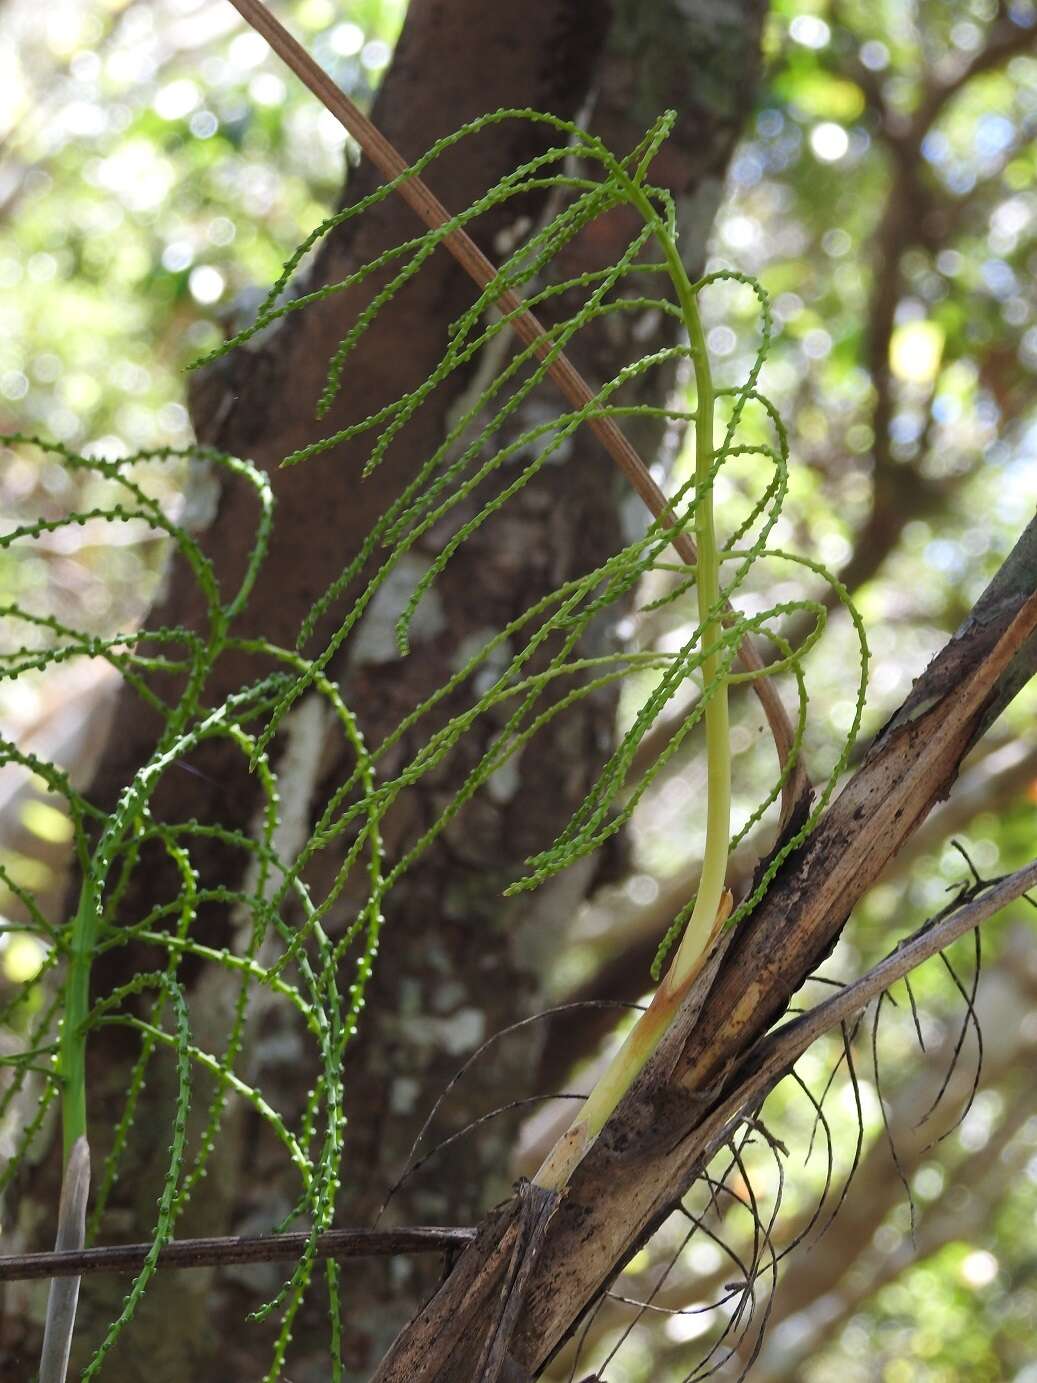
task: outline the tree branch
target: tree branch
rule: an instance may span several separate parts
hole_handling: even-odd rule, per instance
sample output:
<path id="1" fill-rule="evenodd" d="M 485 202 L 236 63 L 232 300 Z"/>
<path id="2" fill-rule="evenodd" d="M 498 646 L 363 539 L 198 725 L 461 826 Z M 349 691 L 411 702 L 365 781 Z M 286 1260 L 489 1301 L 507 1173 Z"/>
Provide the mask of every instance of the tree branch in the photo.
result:
<path id="1" fill-rule="evenodd" d="M 993 916 L 1008 904 L 1037 886 L 1037 864 L 1036 860 L 1021 869 L 984 887 L 980 893 L 939 920 L 926 924 L 859 979 L 765 1038 L 749 1061 L 755 1068 L 773 1073 L 784 1072 L 824 1033 L 856 1016 L 874 999 L 911 971 Z"/>
<path id="2" fill-rule="evenodd" d="M 1006 15 L 992 25 L 985 45 L 950 78 L 937 82 L 932 82 L 913 117 L 907 143 L 917 145 L 948 103 L 975 77 L 992 70 L 1037 44 L 1037 27 L 1017 24 Z"/>

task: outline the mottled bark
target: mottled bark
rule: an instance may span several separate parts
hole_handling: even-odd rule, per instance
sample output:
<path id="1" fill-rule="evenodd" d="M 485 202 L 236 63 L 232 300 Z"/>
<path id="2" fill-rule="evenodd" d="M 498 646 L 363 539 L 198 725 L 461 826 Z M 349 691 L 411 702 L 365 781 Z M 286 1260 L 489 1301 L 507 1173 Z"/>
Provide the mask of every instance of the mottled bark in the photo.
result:
<path id="1" fill-rule="evenodd" d="M 476 800 L 391 896 L 375 980 L 345 1074 L 348 1123 L 340 1224 L 366 1224 L 394 1178 L 434 1097 L 481 1038 L 534 1010 L 557 932 L 586 890 L 588 869 L 575 869 L 528 901 L 501 902 L 500 892 L 528 854 L 547 845 L 583 794 L 612 734 L 608 697 L 590 700 L 518 760 L 512 780 Z M 753 0 L 726 10 L 671 1 L 650 7 L 539 0 L 522 8 L 414 0 L 373 117 L 403 155 L 412 157 L 463 121 L 501 105 L 530 106 L 573 117 L 593 93 L 596 128 L 623 154 L 667 104 L 678 106 L 678 129 L 654 173 L 678 198 L 689 267 L 699 267 L 726 164 L 755 80 L 763 5 Z M 317 426 L 312 417 L 328 358 L 377 283 L 294 315 L 259 349 L 239 352 L 196 387 L 192 408 L 200 440 L 255 460 L 270 471 L 278 502 L 274 544 L 242 626 L 289 647 L 309 606 L 355 552 L 375 519 L 439 441 L 464 379 L 455 376 L 400 434 L 379 470 L 362 482 L 363 444 L 345 445 L 290 470 L 275 469 L 285 454 L 374 410 L 424 379 L 443 351 L 447 328 L 474 295 L 458 268 L 441 251 L 371 328 L 329 416 Z M 601 562 L 619 543 L 622 493 L 598 444 L 580 435 L 569 452 L 460 552 L 436 587 L 439 617 L 403 662 L 387 649 L 379 614 L 373 610 L 333 670 L 373 741 L 453 671 L 465 641 L 512 618 L 558 583 Z M 159 1280 L 113 1359 L 113 1374 L 124 1380 L 259 1377 L 270 1333 L 241 1320 L 280 1281 L 280 1271 L 253 1268 L 217 1278 L 208 1269 Z M 238 1112 L 226 1122 L 211 1169 L 177 1232 L 252 1232 L 272 1226 L 290 1203 L 277 1180 L 281 1157 L 251 1115 Z M 514 1125 L 504 1120 L 482 1126 L 397 1198 L 401 1219 L 458 1223 L 477 1216 L 507 1189 Z M 434 1284 L 435 1274 L 401 1259 L 388 1272 L 369 1266 L 345 1274 L 347 1355 L 354 1374 L 367 1377 L 395 1329 Z M 216 744 L 191 758 L 196 773 L 169 774 L 154 806 L 169 821 L 193 816 L 247 829 L 256 809 L 255 785 L 238 755 Z M 135 1239 L 148 1224 L 166 1155 L 169 1092 L 158 1078 L 148 1089 L 103 1239 Z M 449 208 L 461 209 L 501 176 L 545 146 L 537 128 L 516 122 L 488 130 L 435 163 L 428 180 Z M 441 1133 L 531 1090 L 536 1051 L 521 1039 L 501 1044 L 453 1096 Z M 265 1007 L 247 1056 L 246 1069 L 291 1115 L 310 1086 L 286 1018 Z M 330 238 L 312 269 L 311 284 L 330 282 L 416 229 L 408 210 L 392 200 Z M 122 1096 L 132 1043 L 106 1030 L 90 1046 L 91 1129 L 98 1163 Z M 203 542 L 228 585 L 244 567 L 254 530 L 255 506 L 243 489 L 228 487 Z M 154 742 L 156 725 L 127 697 L 93 795 L 109 803 Z M 572 354 L 594 385 L 660 339 L 668 324 L 612 320 L 608 330 Z M 487 725 L 441 777 L 427 779 L 391 823 L 391 850 L 434 819 L 493 730 Z M 310 815 L 344 772 L 303 706 L 295 727 L 307 761 L 292 789 Z M 606 262 L 625 244 L 631 228 L 620 214 L 590 230 L 567 254 L 565 272 Z M 124 1283 L 96 1281 L 85 1287 L 76 1349 L 81 1359 L 121 1300 Z M 327 1376 L 320 1301 L 298 1326 L 290 1373 L 297 1380 Z M 156 622 L 197 624 L 201 609 L 193 584 L 176 564 Z M 131 915 L 172 894 L 177 882 L 160 859 L 124 905 Z M 535 219 L 543 209 L 533 202 L 482 217 L 472 232 L 489 254 L 520 212 Z M 98 993 L 156 959 L 125 947 L 96 968 Z M 235 879 L 242 860 L 214 843 L 193 858 L 203 881 Z M 53 1156 L 24 1201 L 26 1225 L 44 1223 L 56 1169 Z M 221 1017 L 230 990 L 188 966 L 200 1010 Z M 246 674 L 240 659 L 224 658 L 209 694 L 215 701 Z M 211 909 L 202 917 L 207 940 L 219 945 L 230 937 L 230 919 Z M 364 165 L 349 179 L 348 198 L 360 198 L 377 183 Z M 662 403 L 668 380 L 657 374 L 637 397 Z M 660 438 L 652 427 L 638 429 L 634 442 L 651 456 Z M 311 874 L 315 891 L 336 862 L 326 857 Z M 539 408 L 558 406 L 545 390 Z"/>

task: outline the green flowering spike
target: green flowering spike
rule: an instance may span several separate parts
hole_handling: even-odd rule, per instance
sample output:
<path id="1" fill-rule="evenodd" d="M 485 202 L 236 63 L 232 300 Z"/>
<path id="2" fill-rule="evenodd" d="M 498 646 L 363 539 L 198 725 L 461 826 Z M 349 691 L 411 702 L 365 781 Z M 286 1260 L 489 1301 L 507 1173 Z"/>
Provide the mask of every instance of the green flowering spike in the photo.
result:
<path id="1" fill-rule="evenodd" d="M 572 123 L 528 110 L 502 110 L 468 123 L 383 187 L 321 224 L 288 260 L 251 326 L 206 359 L 228 353 L 283 316 L 378 282 L 329 361 L 319 416 L 348 384 L 347 364 L 382 311 L 430 262 L 449 234 L 516 197 L 547 190 L 558 212 L 511 252 L 448 332 L 437 364 L 415 389 L 283 459 L 298 465 L 348 440 L 365 441 L 367 476 L 438 390 L 478 377 L 481 387 L 451 417 L 447 432 L 312 606 L 288 650 L 237 630 L 265 561 L 275 516 L 271 482 L 251 462 L 202 447 L 103 460 L 20 434 L 3 440 L 11 448 L 40 448 L 58 465 L 100 487 L 81 508 L 20 525 L 0 536 L 0 550 L 29 547 L 71 526 L 140 524 L 178 553 L 199 594 L 197 624 L 95 634 L 19 603 L 0 611 L 20 643 L 0 653 L 0 680 L 38 673 L 71 658 L 104 659 L 160 724 L 153 747 L 107 811 L 56 768 L 0 739 L 0 763 L 20 764 L 67 806 L 81 881 L 76 914 L 60 927 L 0 862 L 0 880 L 24 906 L 27 930 L 46 948 L 41 970 L 5 1007 L 4 1020 L 23 1036 L 0 1106 L 31 1096 L 35 1103 L 0 1185 L 30 1152 L 58 1100 L 67 1146 L 89 1127 L 86 1046 L 100 1027 L 121 1025 L 139 1044 L 92 1206 L 89 1233 L 101 1236 L 146 1084 L 167 1061 L 175 1074 L 169 1154 L 146 1262 L 83 1377 L 94 1377 L 144 1294 L 165 1244 L 209 1165 L 231 1103 L 244 1104 L 271 1131 L 296 1179 L 295 1204 L 283 1223 L 305 1222 L 308 1246 L 259 1319 L 280 1315 L 267 1379 L 280 1377 L 296 1317 L 315 1280 L 317 1236 L 333 1222 L 348 1105 L 341 1067 L 361 1019 L 394 887 L 488 781 L 582 699 L 633 679 L 644 692 L 626 731 L 557 837 L 504 892 L 535 888 L 618 832 L 695 727 L 704 726 L 708 772 L 706 841 L 699 892 L 664 937 L 653 973 L 663 981 L 651 1008 L 541 1174 L 561 1186 L 662 1034 L 720 925 L 736 925 L 758 901 L 782 859 L 804 839 L 830 798 L 860 723 L 868 655 L 863 629 L 845 591 L 818 564 L 770 545 L 788 487 L 788 435 L 759 383 L 774 329 L 767 296 L 755 279 L 725 270 L 691 284 L 677 251 L 674 202 L 648 178 L 674 116 L 665 114 L 623 161 Z M 643 532 L 597 567 L 556 587 L 464 654 L 447 678 L 378 742 L 369 744 L 330 667 L 377 600 L 394 599 L 395 633 L 401 656 L 448 563 L 546 467 L 560 462 L 578 429 L 635 418 L 685 425 L 693 436 L 694 468 Z M 766 574 L 798 562 L 831 583 L 861 640 L 861 674 L 852 726 L 806 823 L 731 916 L 725 878 L 729 851 L 778 799 L 801 754 L 808 700 L 803 660 L 826 626 L 821 602 L 759 601 Z M 328 233 L 379 204 L 462 140 L 506 120 L 536 121 L 552 144 L 446 222 L 384 249 L 341 281 L 292 298 L 290 284 L 304 256 Z M 753 677 L 738 661 L 746 637 L 765 636 L 780 654 L 768 672 L 789 675 L 799 699 L 790 755 L 731 842 L 731 756 L 727 722 L 728 688 Z M 199 461 L 256 496 L 255 528 L 241 584 L 225 591 L 201 545 L 148 494 L 148 468 Z M 647 353 L 546 419 L 518 424 L 524 407 L 570 347 L 620 313 L 678 318 L 687 339 Z M 258 804 L 252 825 L 162 818 L 152 805 L 163 779 L 202 745 L 221 744 L 253 768 Z M 251 1008 L 258 994 L 290 1011 L 317 1075 L 291 1119 L 244 1075 Z M 322 736 L 337 737 L 346 770 L 315 820 L 286 826 L 283 744 L 312 707 Z M 741 384 L 715 389 L 698 303 L 722 281 L 744 284 L 758 303 L 756 352 Z M 687 622 L 678 648 L 584 655 L 585 635 L 601 615 L 639 598 L 643 609 L 680 608 Z M 421 836 L 388 853 L 383 822 L 403 794 L 435 775 L 482 727 L 480 753 Z M 597 217 L 620 205 L 638 213 L 614 264 L 575 276 L 555 275 L 557 259 Z M 727 464 L 753 457 L 755 487 L 733 532 L 716 534 L 712 493 Z M 200 1042 L 184 962 L 224 976 L 228 995 L 225 1027 Z M 154 967 L 107 995 L 92 992 L 94 957 L 140 943 L 155 953 Z M 176 894 L 133 916 L 126 902 L 158 851 L 177 881 Z M 630 386 L 657 369 L 687 376 L 686 394 L 661 407 L 626 402 Z M 640 768 L 642 744 L 692 683 L 699 692 L 652 763 Z M 325 1266 L 333 1378 L 342 1376 L 338 1270 Z M 502 349 L 525 310 L 553 308 L 544 337 Z M 230 920 L 233 942 L 212 946 L 200 920 L 215 908 Z M 795 650 L 780 635 L 791 612 L 808 612 L 813 629 Z M 193 1076 L 210 1089 L 190 1145 L 186 1134 Z M 206 878 L 200 863 L 214 850 L 237 861 L 233 879 Z M 212 691 L 229 655 L 246 671 L 231 695 Z M 302 653 L 329 624 L 333 630 L 314 657 Z M 334 869 L 310 869 L 325 850 L 335 850 Z M 751 614 L 738 602 L 754 574 Z M 319 897 L 309 881 L 331 875 Z"/>

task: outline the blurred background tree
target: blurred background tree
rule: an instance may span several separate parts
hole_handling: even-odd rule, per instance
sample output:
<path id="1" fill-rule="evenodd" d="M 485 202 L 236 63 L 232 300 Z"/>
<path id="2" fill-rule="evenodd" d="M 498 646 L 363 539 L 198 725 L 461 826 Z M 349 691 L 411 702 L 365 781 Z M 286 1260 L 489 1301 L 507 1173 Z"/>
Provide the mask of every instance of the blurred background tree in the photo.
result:
<path id="1" fill-rule="evenodd" d="M 698 6 L 658 7 L 687 45 L 618 4 L 609 34 L 587 22 L 578 105 L 593 93 L 605 137 L 667 105 L 714 112 L 709 159 L 686 169 L 687 237 L 704 236 L 719 198 L 731 135 L 741 130 L 708 246 L 708 265 L 756 273 L 772 295 L 781 330 L 763 381 L 791 427 L 793 488 L 777 541 L 835 566 L 865 613 L 874 659 L 865 731 L 877 729 L 975 599 L 1031 514 L 1037 494 L 1037 177 L 1037 10 L 985 0 L 825 4 L 778 0 L 763 27 L 764 78 L 751 106 L 752 41 L 743 39 L 736 59 L 746 79 L 720 120 L 710 84 L 729 80 Z M 217 2 L 38 6 L 6 0 L 0 93 L 0 429 L 36 430 L 102 455 L 188 442 L 192 434 L 183 365 L 247 318 L 288 253 L 337 201 L 347 149 L 341 133 L 228 7 Z M 825 1104 L 840 1182 L 855 1158 L 858 1100 L 863 1131 L 859 1174 L 826 1237 L 784 1262 L 754 1380 L 1032 1380 L 1037 1344 L 1032 1232 L 1037 1214 L 1037 1112 L 1031 1074 L 1037 1035 L 1037 939 L 1021 903 L 984 936 L 986 971 L 975 1000 L 987 1050 L 979 1095 L 956 1127 L 979 1051 L 959 990 L 937 962 L 914 981 L 923 1058 L 909 1004 L 883 1005 L 876 1071 L 866 1027 L 855 1036 L 856 1080 L 840 1065 Z M 657 938 L 694 888 L 703 769 L 689 743 L 637 811 L 624 859 L 607 860 L 552 955 L 547 994 L 524 982 L 469 1035 L 449 1027 L 473 992 L 446 1005 L 428 1062 L 402 1055 L 374 1084 L 397 1095 L 400 1128 L 366 1195 L 376 1204 L 434 1096 L 481 1035 L 552 1000 L 641 997 Z M 1033 854 L 1037 750 L 1032 690 L 1022 695 L 976 752 L 954 794 L 855 915 L 824 975 L 848 979 L 915 927 L 968 871 L 952 836 L 984 876 L 1017 866 Z M 727 1326 L 752 1231 L 742 1208 L 699 1187 L 686 1203 L 705 1228 L 685 1247 L 692 1221 L 676 1215 L 628 1268 L 614 1292 L 651 1309 L 609 1300 L 589 1325 L 576 1377 L 684 1379 Z M 78 544 L 0 552 L 0 594 L 104 633 L 141 622 L 158 590 L 164 551 L 127 528 L 121 547 L 86 527 Z M 3 732 L 90 779 L 114 685 L 89 663 L 0 684 Z M 354 99 L 369 102 L 391 64 L 406 5 L 308 0 L 284 8 L 295 31 Z M 548 1027 L 542 1050 L 520 1046 L 447 1116 L 440 1137 L 507 1097 L 585 1088 L 613 1021 L 570 1014 Z M 0 771 L 0 850 L 11 873 L 61 912 L 67 825 L 42 794 L 8 767 Z M 792 1240 L 826 1180 L 823 1126 L 805 1163 L 816 1111 L 802 1087 L 787 1081 L 769 1100 L 767 1122 L 790 1146 L 777 1244 Z M 410 1219 L 464 1219 L 535 1161 L 557 1116 L 550 1106 L 526 1125 L 516 1160 L 495 1183 L 462 1161 L 468 1198 L 433 1159 L 411 1196 Z M 823 763 L 852 711 L 849 629 L 836 617 L 810 668 L 814 698 L 807 752 Z M 63 470 L 20 451 L 0 456 L 0 503 L 6 523 L 80 502 Z M 236 1350 L 250 1348 L 237 1322 L 270 1285 L 252 1270 L 193 1291 Z M 750 305 L 734 292 L 716 303 L 708 345 L 733 378 L 744 375 Z M 265 1186 L 250 1198 L 231 1157 L 224 1174 L 229 1233 L 268 1227 Z M 747 787 L 768 772 L 755 705 L 739 701 L 733 734 Z M 36 938 L 13 929 L 0 935 L 0 987 L 31 976 L 41 959 Z M 675 607 L 626 618 L 619 635 L 636 648 L 681 641 Z M 769 1150 L 750 1146 L 734 1188 L 766 1205 L 778 1188 Z M 843 1052 L 838 1039 L 803 1058 L 797 1073 L 818 1098 Z M 415 48 L 409 80 L 432 91 L 454 79 L 439 56 Z M 7 1357 L 23 1347 L 17 1314 L 40 1299 L 22 1287 L 8 1293 Z M 964 1017 L 965 1047 L 940 1109 L 915 1132 L 958 1043 Z M 659 470 L 677 484 L 688 466 L 678 436 L 661 439 Z M 396 1279 L 378 1290 L 398 1305 L 421 1293 L 421 1282 Z M 360 1377 L 393 1325 L 354 1345 Z M 207 501 L 165 479 L 171 513 Z M 150 1377 L 187 1378 L 184 1352 L 155 1372 Z M 961 943 L 960 982 L 971 991 L 971 944 Z M 195 424 L 216 426 L 206 397 L 195 396 Z M 590 721 L 578 754 L 592 755 L 602 725 Z M 375 701 L 392 669 L 367 668 Z M 615 711 L 624 727 L 636 702 L 636 683 Z M 280 1061 L 275 1030 L 256 1060 Z M 462 885 L 487 862 L 457 861 Z M 701 133 L 685 125 L 678 162 Z M 409 1106 L 398 1080 L 417 1069 Z M 246 1351 L 234 1376 L 259 1374 Z M 715 64 L 690 61 L 709 42 Z M 810 589 L 793 573 L 788 599 Z"/>

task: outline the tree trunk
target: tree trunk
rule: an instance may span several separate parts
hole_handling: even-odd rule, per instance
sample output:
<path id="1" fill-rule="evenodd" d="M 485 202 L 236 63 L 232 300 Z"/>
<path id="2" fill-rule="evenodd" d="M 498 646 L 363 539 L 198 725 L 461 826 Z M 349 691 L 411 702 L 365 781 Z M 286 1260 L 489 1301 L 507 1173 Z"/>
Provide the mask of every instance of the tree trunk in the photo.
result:
<path id="1" fill-rule="evenodd" d="M 582 702 L 517 761 L 515 774 L 475 800 L 389 897 L 377 971 L 346 1067 L 347 1132 L 339 1223 L 367 1224 L 405 1162 L 415 1133 L 449 1078 L 483 1038 L 536 1010 L 557 930 L 588 888 L 589 869 L 575 868 L 528 900 L 499 897 L 526 857 L 550 842 L 585 792 L 611 738 L 613 702 L 603 695 Z M 573 118 L 593 95 L 595 130 L 621 155 L 667 105 L 679 108 L 678 126 L 652 172 L 677 197 L 687 266 L 698 273 L 728 159 L 756 81 L 763 4 L 747 0 L 722 9 L 670 1 L 651 6 L 537 0 L 522 8 L 413 0 L 373 119 L 407 158 L 468 119 L 500 106 L 533 107 Z M 312 419 L 328 358 L 380 283 L 373 281 L 291 317 L 259 349 L 239 351 L 194 390 L 193 413 L 199 440 L 253 460 L 269 472 L 278 499 L 273 544 L 241 629 L 289 647 L 311 604 L 355 553 L 375 520 L 442 437 L 463 381 L 457 376 L 417 413 L 371 478 L 362 481 L 363 443 L 346 444 L 296 467 L 278 470 L 279 459 L 322 434 L 345 427 L 420 383 L 439 360 L 449 326 L 472 300 L 474 290 L 441 250 L 372 326 L 321 431 Z M 437 585 L 438 617 L 400 661 L 387 638 L 395 612 L 374 605 L 332 670 L 369 740 L 375 741 L 454 670 L 465 642 L 508 621 L 560 582 L 596 566 L 619 546 L 622 491 L 596 441 L 581 432 L 564 461 L 527 486 L 500 519 L 466 544 Z M 217 1276 L 208 1270 L 158 1278 L 113 1357 L 112 1373 L 127 1381 L 259 1377 L 268 1360 L 269 1328 L 241 1324 L 243 1315 L 277 1288 L 281 1270 L 249 1268 Z M 177 1226 L 177 1234 L 266 1231 L 290 1208 L 293 1195 L 278 1182 L 281 1155 L 251 1111 L 235 1109 L 226 1117 L 209 1173 Z M 483 1125 L 396 1197 L 391 1213 L 404 1222 L 464 1223 L 508 1190 L 515 1116 Z M 344 1274 L 347 1362 L 358 1378 L 369 1376 L 393 1334 L 434 1287 L 435 1273 L 402 1259 L 385 1272 L 367 1266 Z M 238 752 L 219 742 L 190 757 L 190 772 L 168 773 L 152 805 L 158 819 L 214 821 L 248 831 L 258 808 L 256 786 Z M 156 1075 L 146 1088 L 101 1241 L 139 1238 L 148 1225 L 167 1156 L 170 1086 Z M 453 211 L 545 147 L 539 127 L 509 121 L 466 141 L 434 163 L 428 181 Z M 282 795 L 304 828 L 348 768 L 331 757 L 318 706 L 303 700 L 282 733 Z M 496 1046 L 452 1096 L 440 1135 L 530 1091 L 537 1057 L 534 1029 Z M 287 1017 L 265 1005 L 252 1024 L 244 1067 L 291 1121 L 311 1084 Z M 334 281 L 416 229 L 409 211 L 392 199 L 330 236 L 315 263 L 308 288 Z M 95 1032 L 89 1046 L 89 1104 L 95 1168 L 103 1158 L 136 1050 L 123 1031 Z M 156 723 L 127 692 L 92 797 L 108 806 L 155 743 Z M 228 588 L 245 568 L 255 524 L 254 500 L 233 484 L 224 490 L 203 543 Z M 593 385 L 606 380 L 647 348 L 626 316 L 572 352 Z M 397 846 L 438 816 L 471 763 L 455 759 L 443 779 L 420 786 L 391 824 Z M 121 1302 L 123 1281 L 95 1279 L 85 1282 L 72 1368 L 81 1366 Z M 296 1328 L 290 1371 L 296 1380 L 327 1377 L 325 1306 L 315 1300 Z M 612 261 L 632 229 L 619 211 L 589 229 L 567 253 L 566 274 Z M 224 977 L 184 966 L 199 1024 L 220 1028 L 234 995 Z M 177 559 L 155 623 L 197 626 L 202 615 L 195 584 Z M 177 892 L 178 880 L 158 856 L 124 900 L 124 915 L 136 917 Z M 155 951 L 126 946 L 108 953 L 94 968 L 97 995 L 155 963 Z M 56 1193 L 56 1152 L 22 1193 L 22 1224 L 49 1224 Z M 235 884 L 242 858 L 212 841 L 191 856 L 201 881 Z M 520 212 L 535 221 L 543 207 L 511 204 L 476 221 L 473 235 L 492 256 Z M 245 677 L 241 658 L 223 657 L 208 696 L 215 704 Z M 233 919 L 212 907 L 204 914 L 205 940 L 216 947 L 233 941 Z M 661 404 L 669 380 L 658 374 L 640 377 L 636 399 Z M 359 200 L 378 183 L 364 164 L 350 179 L 346 197 Z M 639 425 L 631 438 L 650 459 L 661 441 L 655 424 Z M 310 880 L 316 890 L 338 861 L 324 857 Z M 487 725 L 464 753 L 481 753 L 493 731 Z M 347 923 L 345 904 L 327 920 L 333 934 Z M 650 345 L 663 346 L 673 323 L 664 322 Z"/>

